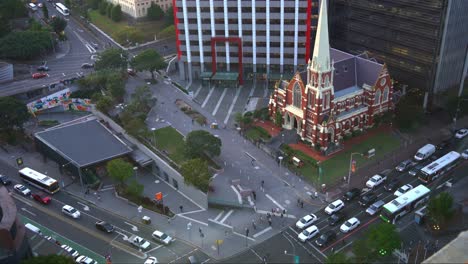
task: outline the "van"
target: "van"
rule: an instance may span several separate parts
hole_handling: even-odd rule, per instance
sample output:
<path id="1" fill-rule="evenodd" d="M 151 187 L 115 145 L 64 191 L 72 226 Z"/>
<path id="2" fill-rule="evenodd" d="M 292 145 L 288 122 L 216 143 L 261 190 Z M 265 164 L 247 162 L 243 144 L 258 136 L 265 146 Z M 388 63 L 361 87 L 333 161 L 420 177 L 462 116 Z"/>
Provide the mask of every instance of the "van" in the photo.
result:
<path id="1" fill-rule="evenodd" d="M 433 154 L 435 153 L 436 149 L 436 147 L 432 144 L 426 144 L 426 145 L 419 149 L 417 153 L 415 154 L 414 159 L 417 161 L 422 161 L 428 158 Z"/>
<path id="2" fill-rule="evenodd" d="M 24 225 L 26 226 L 25 227 L 31 231 L 32 232 L 37 234 L 42 235 L 42 234 L 41 230 L 37 227 L 29 223 L 28 223 Z"/>
<path id="3" fill-rule="evenodd" d="M 34 3 L 29 3 L 28 6 L 32 11 L 37 11 L 38 8 L 37 7 Z"/>

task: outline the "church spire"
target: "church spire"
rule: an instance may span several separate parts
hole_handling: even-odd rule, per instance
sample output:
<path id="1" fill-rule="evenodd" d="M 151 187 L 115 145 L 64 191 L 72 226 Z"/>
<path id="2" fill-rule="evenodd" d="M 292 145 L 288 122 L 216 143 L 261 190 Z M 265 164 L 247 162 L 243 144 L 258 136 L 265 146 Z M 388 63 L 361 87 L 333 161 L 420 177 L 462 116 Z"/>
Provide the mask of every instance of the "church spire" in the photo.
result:
<path id="1" fill-rule="evenodd" d="M 328 30 L 327 2 L 327 0 L 321 0 L 318 23 L 317 28 L 316 37 L 314 45 L 313 58 L 312 68 L 316 71 L 322 71 L 320 72 L 330 71 L 331 66 L 330 55 L 329 37 Z"/>

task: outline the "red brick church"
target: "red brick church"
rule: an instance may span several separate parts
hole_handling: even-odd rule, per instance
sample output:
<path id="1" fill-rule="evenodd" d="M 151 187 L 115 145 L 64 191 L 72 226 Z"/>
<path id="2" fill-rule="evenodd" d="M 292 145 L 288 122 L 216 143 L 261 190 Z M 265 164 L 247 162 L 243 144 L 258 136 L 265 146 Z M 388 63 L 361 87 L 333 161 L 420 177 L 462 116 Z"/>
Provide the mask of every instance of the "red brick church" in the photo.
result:
<path id="1" fill-rule="evenodd" d="M 283 119 L 282 128 L 290 130 L 295 129 L 302 140 L 310 142 L 314 147 L 318 144 L 325 149 L 332 144 L 338 145 L 345 134 L 357 130 L 361 131 L 373 126 L 374 116 L 381 114 L 393 108 L 392 98 L 393 88 L 392 81 L 385 64 L 381 64 L 373 59 L 368 58 L 365 54 L 356 56 L 331 48 L 329 42 L 326 1 L 322 1 L 320 9 L 317 33 L 312 60 L 308 62 L 307 71 L 298 73 L 289 81 L 282 80 L 277 83 L 269 102 L 269 113 L 274 121 L 278 111 Z"/>

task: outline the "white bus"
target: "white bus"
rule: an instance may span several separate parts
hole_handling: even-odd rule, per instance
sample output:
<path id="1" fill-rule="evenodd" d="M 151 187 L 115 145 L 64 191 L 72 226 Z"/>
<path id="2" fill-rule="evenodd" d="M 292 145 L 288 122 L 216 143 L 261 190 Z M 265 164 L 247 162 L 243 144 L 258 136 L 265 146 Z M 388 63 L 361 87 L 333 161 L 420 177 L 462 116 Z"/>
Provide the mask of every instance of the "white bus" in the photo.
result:
<path id="1" fill-rule="evenodd" d="M 423 185 L 419 185 L 406 193 L 396 198 L 389 203 L 385 204 L 380 215 L 381 219 L 386 222 L 394 224 L 400 218 L 406 214 L 419 206 L 424 204 L 428 201 L 429 197 L 430 189 Z"/>
<path id="2" fill-rule="evenodd" d="M 420 170 L 418 178 L 422 183 L 427 184 L 431 182 L 450 170 L 456 166 L 460 160 L 461 155 L 458 152 L 452 151 L 433 162 L 428 165 Z"/>
<path id="3" fill-rule="evenodd" d="M 62 15 L 67 16 L 69 15 L 69 10 L 66 6 L 61 3 L 56 3 L 55 5 L 58 12 L 60 12 Z"/>
<path id="4" fill-rule="evenodd" d="M 59 191 L 59 185 L 58 181 L 46 175 L 40 173 L 31 169 L 26 167 L 26 168 L 19 170 L 19 176 L 26 182 L 32 185 L 49 193 L 53 194 Z"/>

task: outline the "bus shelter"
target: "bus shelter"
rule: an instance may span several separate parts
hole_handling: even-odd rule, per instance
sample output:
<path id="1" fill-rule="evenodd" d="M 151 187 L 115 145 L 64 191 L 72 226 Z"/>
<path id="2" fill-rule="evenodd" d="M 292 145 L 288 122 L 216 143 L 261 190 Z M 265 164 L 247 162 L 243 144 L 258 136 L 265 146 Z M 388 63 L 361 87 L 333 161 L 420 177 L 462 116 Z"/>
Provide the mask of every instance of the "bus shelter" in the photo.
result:
<path id="1" fill-rule="evenodd" d="M 238 88 L 239 80 L 239 73 L 235 72 L 216 72 L 211 78 L 212 83 L 218 87 L 223 88 L 232 88 L 230 87 Z"/>

